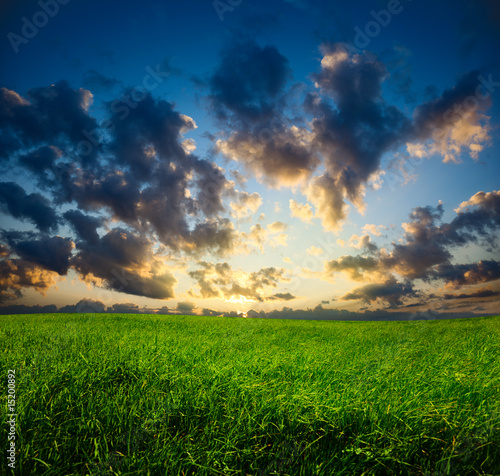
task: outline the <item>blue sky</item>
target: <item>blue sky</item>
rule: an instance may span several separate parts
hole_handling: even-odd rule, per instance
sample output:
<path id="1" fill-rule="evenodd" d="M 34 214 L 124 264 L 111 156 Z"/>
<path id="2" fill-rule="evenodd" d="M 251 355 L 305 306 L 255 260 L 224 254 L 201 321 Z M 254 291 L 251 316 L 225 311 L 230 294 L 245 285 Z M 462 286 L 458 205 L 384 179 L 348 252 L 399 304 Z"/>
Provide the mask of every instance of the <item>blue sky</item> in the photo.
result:
<path id="1" fill-rule="evenodd" d="M 326 2 L 229 0 L 180 2 L 43 1 L 4 2 L 1 8 L 0 133 L 0 304 L 4 313 L 41 310 L 112 310 L 117 303 L 132 311 L 210 314 L 227 313 L 254 316 L 330 318 L 396 318 L 427 314 L 484 315 L 499 309 L 500 267 L 497 236 L 500 223 L 499 105 L 500 67 L 498 58 L 500 10 L 496 1 L 383 1 Z"/>

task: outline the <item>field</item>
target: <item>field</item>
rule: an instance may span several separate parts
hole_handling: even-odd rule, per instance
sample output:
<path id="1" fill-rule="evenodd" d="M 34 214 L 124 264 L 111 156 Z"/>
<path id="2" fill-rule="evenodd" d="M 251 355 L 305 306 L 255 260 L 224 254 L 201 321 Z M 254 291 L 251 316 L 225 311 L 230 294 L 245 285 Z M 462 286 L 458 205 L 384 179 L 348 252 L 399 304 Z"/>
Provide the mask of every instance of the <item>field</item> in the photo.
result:
<path id="1" fill-rule="evenodd" d="M 16 423 L 16 475 L 116 474 L 145 475 L 325 475 L 461 475 L 500 475 L 500 317 L 430 321 L 386 322 L 339 322 L 143 315 L 50 315 L 0 316 L 2 394 L 0 402 L 6 409 L 8 369 L 15 369 Z M 3 451 L 1 473 L 10 474 Z M 7 433 L 7 415 L 2 411 L 2 432 Z"/>

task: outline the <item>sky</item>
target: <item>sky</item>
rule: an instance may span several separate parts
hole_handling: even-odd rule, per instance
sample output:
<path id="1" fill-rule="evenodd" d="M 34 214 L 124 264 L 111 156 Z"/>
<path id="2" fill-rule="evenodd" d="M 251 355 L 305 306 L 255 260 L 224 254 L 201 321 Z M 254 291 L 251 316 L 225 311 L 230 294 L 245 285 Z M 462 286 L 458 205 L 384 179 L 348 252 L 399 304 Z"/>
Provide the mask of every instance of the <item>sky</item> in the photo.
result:
<path id="1" fill-rule="evenodd" d="M 349 2 L 290 0 L 145 1 L 7 0 L 0 7 L 0 312 L 137 312 L 315 319 L 404 319 L 492 315 L 500 310 L 500 57 L 500 4 L 495 0 L 356 0 Z"/>

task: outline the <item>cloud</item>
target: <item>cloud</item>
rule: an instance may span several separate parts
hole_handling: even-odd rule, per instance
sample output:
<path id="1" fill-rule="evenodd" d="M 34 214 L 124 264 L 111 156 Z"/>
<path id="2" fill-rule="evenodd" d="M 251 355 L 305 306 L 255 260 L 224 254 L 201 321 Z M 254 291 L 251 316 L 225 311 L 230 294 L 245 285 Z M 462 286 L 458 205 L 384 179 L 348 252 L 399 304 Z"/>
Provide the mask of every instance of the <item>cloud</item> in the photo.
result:
<path id="1" fill-rule="evenodd" d="M 444 210 L 441 203 L 436 207 L 416 207 L 410 215 L 410 222 L 402 224 L 405 231 L 406 244 L 394 244 L 391 252 L 381 252 L 380 259 L 383 266 L 396 272 L 410 279 L 419 278 L 431 278 L 439 275 L 446 276 L 445 272 L 432 273 L 434 267 L 439 266 L 443 269 L 450 269 L 452 256 L 451 250 L 455 247 L 477 242 L 481 238 L 495 244 L 495 232 L 500 226 L 500 192 L 495 191 L 488 193 L 480 192 L 460 206 L 457 214 L 451 222 L 440 225 L 436 223 L 442 217 Z"/>
<path id="2" fill-rule="evenodd" d="M 208 220 L 206 222 L 197 224 L 193 231 L 188 235 L 188 239 L 182 247 L 184 251 L 196 254 L 201 254 L 209 249 L 216 255 L 223 257 L 236 252 L 236 248 L 240 242 L 239 236 L 235 229 L 234 224 L 225 218 L 220 219 Z"/>
<path id="3" fill-rule="evenodd" d="M 495 212 L 498 214 L 498 209 L 500 206 L 500 191 L 485 192 L 481 191 L 475 194 L 468 200 L 461 203 L 458 208 L 454 209 L 456 213 L 467 212 L 467 210 L 476 207 L 480 207 L 491 212 Z"/>
<path id="4" fill-rule="evenodd" d="M 492 260 L 482 260 L 477 263 L 453 265 L 454 264 L 445 264 L 438 267 L 431 275 L 434 279 L 443 279 L 448 287 L 455 289 L 468 285 L 482 284 L 500 279 L 500 261 Z"/>
<path id="5" fill-rule="evenodd" d="M 77 242 L 78 253 L 71 260 L 71 265 L 89 282 L 121 292 L 158 299 L 168 299 L 174 297 L 174 286 L 177 281 L 169 271 L 165 269 L 160 260 L 154 257 L 152 248 L 153 243 L 145 237 L 120 228 L 114 228 L 96 242 Z"/>
<path id="6" fill-rule="evenodd" d="M 389 75 L 385 65 L 374 55 L 368 52 L 357 54 L 341 43 L 322 46 L 321 70 L 312 76 L 317 90 L 307 93 L 304 105 L 305 113 L 313 117 L 307 130 L 295 116 L 293 121 L 285 115 L 291 95 L 284 94 L 285 79 L 272 91 L 262 85 L 250 94 L 252 75 L 241 79 L 241 84 L 229 86 L 229 79 L 248 71 L 256 57 L 263 55 L 263 49 L 254 43 L 226 50 L 223 62 L 213 77 L 210 101 L 218 117 L 231 133 L 216 141 L 216 148 L 226 156 L 242 163 L 260 180 L 272 187 L 300 185 L 309 202 L 315 206 L 315 216 L 321 219 L 324 229 L 338 231 L 347 217 L 350 203 L 363 213 L 365 191 L 373 182 L 380 186 L 382 174 L 381 163 L 383 155 L 405 145 L 409 153 L 422 157 L 439 152 L 446 161 L 457 160 L 464 149 L 475 159 L 489 140 L 487 118 L 480 112 L 490 107 L 491 101 L 480 101 L 460 114 L 447 114 L 465 103 L 477 92 L 478 77 L 475 71 L 459 79 L 454 87 L 444 91 L 442 95 L 417 107 L 412 118 L 407 117 L 396 107 L 387 103 L 382 94 L 382 85 Z M 292 202 L 292 214 L 309 223 L 313 211 Z M 320 176 L 311 177 L 322 159 L 325 170 Z M 238 67 L 227 73 L 230 61 Z M 377 237 L 380 229 L 370 228 Z"/>
<path id="7" fill-rule="evenodd" d="M 49 313 L 53 313 L 57 312 L 57 306 L 53 304 L 47 305 L 31 305 L 15 304 L 17 305 L 0 306 L 0 314 L 4 315 L 17 314 L 34 314 Z M 0 299 L 1 302 L 1 296 Z"/>
<path id="8" fill-rule="evenodd" d="M 78 238 L 89 244 L 94 245 L 99 243 L 99 234 L 97 233 L 97 229 L 102 226 L 102 219 L 83 214 L 80 210 L 69 210 L 63 214 L 64 217 L 75 231 Z"/>
<path id="9" fill-rule="evenodd" d="M 57 159 L 61 158 L 63 152 L 58 148 L 54 146 L 43 146 L 29 152 L 19 157 L 20 164 L 37 175 L 43 175 L 48 170 L 52 169 Z"/>
<path id="10" fill-rule="evenodd" d="M 195 120 L 174 110 L 173 105 L 165 100 L 157 100 L 148 94 L 128 108 L 122 100 L 111 101 L 104 106 L 108 116 L 99 125 L 86 113 L 92 97 L 87 90 L 72 90 L 64 83 L 30 92 L 30 100 L 22 98 L 13 91 L 2 90 L 0 101 L 3 120 L 10 125 L 3 138 L 17 138 L 11 145 L 19 154 L 19 163 L 37 177 L 47 192 L 52 193 L 57 207 L 69 202 L 78 207 L 81 212 L 100 212 L 149 236 L 153 235 L 172 250 L 199 253 L 207 250 L 223 255 L 235 248 L 237 236 L 231 223 L 220 215 L 226 211 L 222 200 L 234 193 L 232 183 L 227 180 L 222 169 L 213 163 L 186 152 L 182 144 L 184 134 L 196 127 Z M 5 210 L 18 218 L 33 220 L 43 232 L 56 229 L 58 220 L 50 202 L 39 194 L 28 195 L 20 186 L 12 183 L 4 183 L 1 187 L 0 199 Z M 61 126 L 55 112 L 61 112 L 62 117 L 71 110 L 75 116 L 70 131 L 68 123 Z M 92 151 L 86 158 L 75 152 L 82 139 Z M 85 131 L 83 138 L 72 129 L 77 127 Z M 77 218 L 66 215 L 73 228 Z M 41 142 L 51 142 L 33 150 Z M 69 104 L 59 104 L 68 98 Z"/>
<path id="11" fill-rule="evenodd" d="M 242 162 L 247 169 L 268 186 L 279 188 L 283 186 L 291 186 L 302 183 L 310 176 L 319 163 L 319 159 L 311 146 L 311 138 L 308 132 L 295 126 L 288 127 L 284 124 L 277 125 L 268 121 L 253 125 L 251 129 L 236 130 L 225 140 L 221 139 L 217 141 L 216 146 L 221 153 L 235 161 Z"/>
<path id="12" fill-rule="evenodd" d="M 286 293 L 277 293 L 273 295 L 268 297 L 267 300 L 272 301 L 277 301 L 275 300 L 284 301 L 289 301 L 297 298 L 289 292 Z"/>
<path id="13" fill-rule="evenodd" d="M 107 312 L 112 313 L 118 313 L 122 314 L 125 313 L 129 314 L 131 313 L 135 314 L 140 313 L 144 313 L 145 309 L 140 308 L 137 304 L 129 303 L 116 303 L 118 304 L 114 304 L 110 307 L 108 307 Z"/>
<path id="14" fill-rule="evenodd" d="M 311 223 L 311 221 L 314 216 L 311 206 L 307 203 L 303 204 L 299 203 L 292 199 L 290 199 L 289 204 L 291 212 L 291 217 L 296 217 L 305 222 L 306 223 Z"/>
<path id="15" fill-rule="evenodd" d="M 288 225 L 284 223 L 279 221 L 275 221 L 268 225 L 267 228 L 270 233 L 280 233 L 286 231 L 288 227 Z"/>
<path id="16" fill-rule="evenodd" d="M 308 197 L 311 202 L 314 198 L 313 187 L 322 190 L 322 199 L 317 198 L 317 213 L 322 219 L 323 225 L 326 229 L 336 231 L 345 218 L 347 208 L 344 200 L 348 200 L 359 209 L 363 209 L 363 199 L 365 184 L 379 171 L 382 154 L 399 146 L 411 123 L 396 107 L 388 105 L 382 97 L 381 85 L 388 75 L 385 66 L 371 53 L 353 54 L 343 43 L 330 46 L 324 45 L 320 72 L 313 75 L 320 93 L 309 93 L 305 103 L 306 111 L 313 115 L 312 126 L 313 142 L 324 158 L 326 171 L 309 190 Z M 335 107 L 330 103 L 329 98 L 334 99 Z"/>
<path id="17" fill-rule="evenodd" d="M 177 163 L 185 158 L 187 163 L 191 162 L 182 145 L 181 140 L 184 133 L 197 128 L 193 119 L 174 110 L 173 104 L 165 100 L 155 99 L 148 92 L 141 101 L 135 103 L 134 108 L 127 108 L 114 102 L 108 103 L 108 111 L 110 115 L 108 127 L 112 135 L 112 140 L 108 147 L 114 154 L 115 162 L 127 168 L 139 179 L 150 179 L 160 165 L 158 158 L 168 159 Z M 123 96 L 132 95 L 132 90 L 127 90 Z"/>
<path id="18" fill-rule="evenodd" d="M 5 127 L 0 146 L 9 152 L 8 156 L 18 157 L 18 163 L 37 177 L 40 185 L 54 197 L 54 205 L 61 206 L 68 203 L 78 207 L 81 213 L 99 211 L 106 219 L 120 221 L 141 233 L 157 239 L 174 251 L 182 250 L 188 253 L 202 253 L 208 250 L 221 255 L 230 252 L 236 246 L 237 235 L 228 219 L 220 216 L 226 211 L 222 201 L 234 192 L 234 184 L 226 179 L 223 169 L 208 160 L 199 158 L 183 147 L 184 135 L 196 127 L 195 120 L 175 110 L 173 104 L 145 93 L 140 99 L 132 101 L 131 90 L 125 89 L 121 98 L 104 104 L 104 112 L 108 115 L 99 124 L 87 113 L 93 97 L 89 90 L 71 89 L 67 83 L 62 82 L 50 87 L 30 90 L 25 98 L 10 90 L 2 89 L 0 95 L 0 124 Z M 20 186 L 12 183 L 5 183 L 1 185 L 0 200 L 4 210 L 18 218 L 34 221 L 43 232 L 56 229 L 59 220 L 49 200 L 38 194 L 28 195 Z M 75 230 L 77 217 L 66 216 Z M 127 96 L 132 105 L 125 103 Z M 77 234 L 82 232 L 82 224 Z"/>
<path id="19" fill-rule="evenodd" d="M 14 182 L 0 182 L 0 210 L 22 220 L 29 220 L 38 227 L 40 231 L 46 232 L 56 230 L 58 226 L 58 217 L 51 205 L 50 201 L 38 193 L 27 194 L 23 188 Z"/>
<path id="20" fill-rule="evenodd" d="M 239 237 L 240 241 L 240 247 L 247 252 L 251 252 L 252 248 L 256 248 L 263 252 L 266 245 L 269 245 L 274 248 L 281 246 L 287 246 L 288 235 L 280 232 L 287 230 L 288 226 L 285 223 L 276 221 L 264 227 L 259 223 L 250 227 L 250 232 L 242 232 Z"/>
<path id="21" fill-rule="evenodd" d="M 256 272 L 245 272 L 241 270 L 233 270 L 227 262 L 214 264 L 202 261 L 198 264 L 202 267 L 197 270 L 188 272 L 189 276 L 196 280 L 200 291 L 200 298 L 217 298 L 224 299 L 228 301 L 244 299 L 261 302 L 273 300 L 282 300 L 293 299 L 286 293 L 278 293 L 270 294 L 271 290 L 275 288 L 281 283 L 290 281 L 285 269 L 272 267 L 264 268 Z"/>
<path id="22" fill-rule="evenodd" d="M 23 288 L 31 288 L 39 292 L 44 295 L 48 288 L 56 284 L 57 273 L 53 271 L 49 271 L 42 268 L 31 262 L 20 259 L 5 259 L 0 262 L 0 302 L 21 298 Z"/>
<path id="23" fill-rule="evenodd" d="M 361 281 L 367 279 L 367 274 L 370 274 L 380 270 L 380 264 L 378 259 L 372 257 L 352 256 L 343 256 L 338 259 L 325 262 L 324 269 L 325 274 L 329 275 L 340 272 L 346 272 L 352 280 Z"/>
<path id="24" fill-rule="evenodd" d="M 188 302 L 179 302 L 177 305 L 177 311 L 182 312 L 180 313 L 191 314 L 196 309 L 196 305 L 194 303 Z"/>
<path id="25" fill-rule="evenodd" d="M 87 298 L 84 298 L 74 305 L 67 305 L 60 308 L 57 312 L 64 313 L 102 313 L 106 312 L 106 307 L 104 303 L 100 301 Z"/>
<path id="26" fill-rule="evenodd" d="M 402 305 L 405 298 L 410 298 L 418 296 L 417 292 L 413 288 L 412 284 L 408 282 L 404 283 L 397 282 L 393 277 L 382 283 L 370 284 L 357 288 L 343 296 L 341 300 L 361 300 L 367 303 L 372 303 L 378 300 L 384 301 L 391 307 L 396 307 Z"/>
<path id="27" fill-rule="evenodd" d="M 272 238 L 270 242 L 270 246 L 274 248 L 281 246 L 285 247 L 288 246 L 288 235 L 283 233 L 280 233 Z"/>
<path id="28" fill-rule="evenodd" d="M 323 175 L 313 178 L 305 190 L 306 195 L 308 199 L 316 208 L 315 216 L 320 217 L 324 229 L 331 231 L 336 231 L 340 230 L 342 223 L 346 218 L 349 207 L 344 201 L 342 189 L 334 178 L 326 172 Z"/>
<path id="29" fill-rule="evenodd" d="M 11 251 L 18 255 L 22 260 L 32 263 L 49 271 L 53 271 L 60 275 L 66 275 L 70 265 L 70 261 L 74 244 L 70 239 L 58 236 L 50 237 L 44 234 L 40 235 L 30 232 L 3 231 L 1 234 L 2 239 L 6 241 Z"/>
<path id="30" fill-rule="evenodd" d="M 248 217 L 256 213 L 258 209 L 262 204 L 262 199 L 260 195 L 256 192 L 251 194 L 247 192 L 236 191 L 237 197 L 237 201 L 230 204 L 230 206 L 233 211 L 232 216 L 239 219 Z"/>
<path id="31" fill-rule="evenodd" d="M 378 247 L 371 241 L 371 237 L 367 234 L 360 236 L 353 234 L 350 238 L 348 243 L 350 247 L 360 249 L 370 253 L 374 253 L 378 251 Z"/>
<path id="32" fill-rule="evenodd" d="M 362 230 L 366 233 L 370 233 L 375 236 L 381 236 L 382 234 L 382 229 L 387 229 L 387 227 L 380 225 L 377 226 L 373 224 L 367 224 L 362 227 Z"/>
<path id="33" fill-rule="evenodd" d="M 475 299 L 473 300 L 485 298 L 496 297 L 500 296 L 500 291 L 484 288 L 477 291 L 469 293 L 453 294 L 445 294 L 442 298 L 446 300 L 467 299 Z"/>
<path id="34" fill-rule="evenodd" d="M 461 76 L 455 86 L 446 90 L 438 97 L 417 107 L 414 112 L 412 137 L 420 144 L 429 141 L 425 147 L 421 146 L 417 149 L 420 156 L 426 156 L 438 153 L 443 157 L 443 162 L 460 162 L 460 156 L 462 149 L 466 149 L 472 158 L 477 159 L 479 152 L 491 141 L 489 119 L 482 112 L 491 106 L 490 92 L 484 93 L 481 89 L 480 75 L 478 71 L 472 71 Z M 412 148 L 408 147 L 408 151 L 412 154 Z M 410 146 L 415 141 L 409 140 Z"/>
<path id="35" fill-rule="evenodd" d="M 22 148 L 27 148 L 49 144 L 69 152 L 76 152 L 80 142 L 88 140 L 85 133 L 97 128 L 97 121 L 88 115 L 88 110 L 94 97 L 88 90 L 81 88 L 77 90 L 71 89 L 66 81 L 62 81 L 47 87 L 34 88 L 28 91 L 26 98 L 23 98 L 14 91 L 4 88 L 0 88 L 0 126 L 4 131 L 0 140 L 0 156 L 7 160 L 10 154 Z M 91 165 L 94 161 L 98 148 L 85 156 L 80 156 L 84 165 Z"/>
<path id="36" fill-rule="evenodd" d="M 448 223 L 439 223 L 442 219 L 444 208 L 441 202 L 435 207 L 417 207 L 410 213 L 410 221 L 402 225 L 406 236 L 398 242 L 392 242 L 392 249 L 364 248 L 370 256 L 343 256 L 336 260 L 326 261 L 324 271 L 325 278 L 339 272 L 346 272 L 353 280 L 384 279 L 379 282 L 356 289 L 344 296 L 344 300 L 352 300 L 359 299 L 369 303 L 375 302 L 379 299 L 394 307 L 403 303 L 403 299 L 416 296 L 413 285 L 414 280 L 429 282 L 439 280 L 444 281 L 446 287 L 453 289 L 496 281 L 500 278 L 500 262 L 493 260 L 483 260 L 476 263 L 460 264 L 453 264 L 453 252 L 456 248 L 483 241 L 493 248 L 497 246 L 497 236 L 500 225 L 500 192 L 479 192 L 456 208 L 456 216 Z M 395 275 L 402 277 L 404 282 L 397 281 Z"/>
<path id="37" fill-rule="evenodd" d="M 219 118 L 226 119 L 233 114 L 236 121 L 244 121 L 269 116 L 275 107 L 274 103 L 282 92 L 290 72 L 287 60 L 272 46 L 259 47 L 253 40 L 241 43 L 236 43 L 222 53 L 221 61 L 210 80 L 211 93 L 210 98 L 211 104 Z"/>
<path id="38" fill-rule="evenodd" d="M 260 47 L 253 40 L 241 43 L 236 43 L 223 52 L 221 62 L 212 76 L 210 82 L 211 93 L 209 98 L 211 110 L 228 132 L 226 137 L 215 142 L 217 149 L 231 159 L 240 162 L 259 179 L 271 186 L 276 187 L 301 183 L 309 176 L 319 163 L 319 159 L 311 147 L 311 136 L 306 130 L 290 123 L 284 114 L 286 101 L 284 88 L 290 73 L 288 62 L 273 46 Z"/>

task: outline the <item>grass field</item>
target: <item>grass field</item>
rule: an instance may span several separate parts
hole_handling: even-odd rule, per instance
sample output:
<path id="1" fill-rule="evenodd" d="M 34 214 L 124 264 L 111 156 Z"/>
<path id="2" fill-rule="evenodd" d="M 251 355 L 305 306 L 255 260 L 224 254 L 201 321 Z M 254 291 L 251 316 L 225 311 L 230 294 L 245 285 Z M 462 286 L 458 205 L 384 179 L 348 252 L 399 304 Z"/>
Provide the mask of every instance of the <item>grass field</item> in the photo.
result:
<path id="1" fill-rule="evenodd" d="M 429 475 L 500 475 L 500 317 L 437 321 L 383 322 L 339 322 L 144 315 L 53 315 L 0 316 L 2 388 L 1 405 L 7 407 L 7 370 L 16 369 L 17 433 L 15 474 L 30 475 L 108 474 L 167 475 Z M 7 416 L 2 412 L 2 431 L 7 434 Z M 8 473 L 4 451 L 0 472 Z"/>

